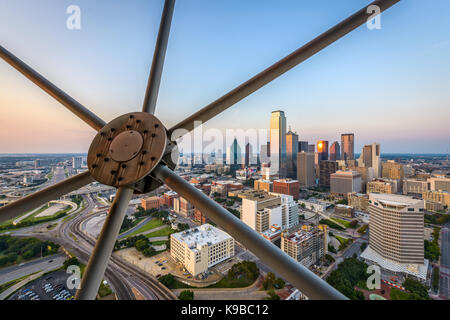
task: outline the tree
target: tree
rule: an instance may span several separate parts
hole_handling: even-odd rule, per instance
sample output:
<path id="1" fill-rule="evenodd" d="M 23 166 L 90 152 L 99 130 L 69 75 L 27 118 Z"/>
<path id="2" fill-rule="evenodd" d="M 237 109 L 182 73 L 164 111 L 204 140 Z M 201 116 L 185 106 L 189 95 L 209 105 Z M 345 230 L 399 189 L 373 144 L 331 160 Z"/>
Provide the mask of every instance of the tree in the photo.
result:
<path id="1" fill-rule="evenodd" d="M 120 233 L 121 233 L 133 227 L 133 223 L 131 219 L 127 216 L 125 216 L 123 222 L 121 226 Z"/>
<path id="2" fill-rule="evenodd" d="M 177 227 L 178 231 L 181 231 L 179 232 L 186 230 L 190 228 L 189 225 L 190 224 L 178 223 Z"/>
<path id="3" fill-rule="evenodd" d="M 434 267 L 433 272 L 432 282 L 432 286 L 435 291 L 437 291 L 439 287 L 439 282 L 440 276 L 439 271 L 439 267 Z"/>
<path id="4" fill-rule="evenodd" d="M 170 289 L 172 288 L 175 282 L 175 280 L 172 274 L 169 273 L 169 274 L 161 276 L 158 280 L 165 286 Z"/>
<path id="5" fill-rule="evenodd" d="M 267 297 L 264 298 L 264 300 L 280 300 L 280 296 L 278 294 L 277 295 L 273 289 L 271 290 L 269 290 L 268 293 Z"/>
<path id="6" fill-rule="evenodd" d="M 420 282 L 419 281 L 408 278 L 404 281 L 403 285 L 405 288 L 407 290 L 413 294 L 417 295 L 421 300 L 426 300 L 430 299 L 429 297 L 427 288 Z"/>
<path id="7" fill-rule="evenodd" d="M 143 250 L 142 252 L 144 256 L 149 257 L 150 257 L 158 253 L 153 247 L 149 246 L 149 247 Z"/>
<path id="8" fill-rule="evenodd" d="M 137 250 L 141 252 L 149 248 L 149 241 L 146 237 L 145 239 L 141 239 L 137 241 L 136 240 L 135 246 Z"/>
<path id="9" fill-rule="evenodd" d="M 181 300 L 193 300 L 194 298 L 194 292 L 190 290 L 184 290 L 180 293 L 179 298 Z"/>
<path id="10" fill-rule="evenodd" d="M 75 257 L 72 257 L 70 258 L 65 261 L 64 261 L 63 265 L 64 269 L 68 270 L 67 269 L 68 267 L 72 265 L 75 265 L 80 266 L 80 264 L 79 260 Z"/>
<path id="11" fill-rule="evenodd" d="M 344 260 L 341 264 L 339 264 L 337 269 L 331 272 L 330 276 L 328 277 L 326 281 L 335 288 L 343 294 L 349 298 L 353 300 L 364 300 L 364 295 L 360 291 L 353 289 L 359 281 L 366 281 L 369 275 L 366 272 L 367 268 L 367 264 L 357 259 L 349 258 Z"/>

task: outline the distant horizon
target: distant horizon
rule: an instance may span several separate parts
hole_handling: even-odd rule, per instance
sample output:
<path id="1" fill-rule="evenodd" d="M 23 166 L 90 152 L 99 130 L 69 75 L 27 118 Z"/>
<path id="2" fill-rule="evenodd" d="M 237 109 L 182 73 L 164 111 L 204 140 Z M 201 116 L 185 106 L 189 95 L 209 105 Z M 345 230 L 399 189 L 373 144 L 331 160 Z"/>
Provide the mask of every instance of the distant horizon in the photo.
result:
<path id="1" fill-rule="evenodd" d="M 87 156 L 87 153 L 83 153 L 63 152 L 57 152 L 51 153 L 52 152 L 48 153 L 0 153 L 0 157 L 3 156 L 24 155 L 28 156 L 37 155 L 80 155 Z M 385 153 L 381 152 L 381 155 L 430 155 L 447 156 L 447 153 L 416 153 L 412 152 L 402 153 L 397 153 L 389 152 Z M 185 153 L 188 154 L 211 154 L 212 152 L 197 153 L 187 152 Z M 359 153 L 355 153 L 355 156 L 361 154 Z M 255 154 L 260 154 L 260 152 L 256 152 L 258 153 L 252 153 Z M 227 153 L 223 153 L 224 156 Z M 450 153 L 449 156 L 450 158 Z"/>
<path id="2" fill-rule="evenodd" d="M 272 110 L 282 109 L 285 113 L 287 124 L 304 141 L 340 141 L 340 133 L 355 132 L 355 151 L 374 141 L 380 144 L 382 153 L 443 154 L 450 149 L 450 89 L 450 33 L 450 0 L 434 0 L 431 5 L 428 1 L 401 1 L 381 15 L 381 29 L 370 29 L 363 25 L 203 125 L 205 130 L 268 129 Z M 2 0 L 0 14 L 0 37 L 4 47 L 101 118 L 107 122 L 124 113 L 141 110 L 164 1 L 53 0 L 31 1 Z M 222 1 L 196 0 L 176 3 L 155 115 L 169 128 L 230 91 L 302 46 L 371 2 L 367 0 L 337 1 L 321 0 L 317 1 L 233 0 Z M 6 63 L 0 59 L 0 150 L 8 154 L 87 152 L 96 132 Z M 67 29 L 67 6 L 77 4 L 81 12 L 81 30 Z M 421 28 L 412 28 L 413 19 L 417 18 Z"/>

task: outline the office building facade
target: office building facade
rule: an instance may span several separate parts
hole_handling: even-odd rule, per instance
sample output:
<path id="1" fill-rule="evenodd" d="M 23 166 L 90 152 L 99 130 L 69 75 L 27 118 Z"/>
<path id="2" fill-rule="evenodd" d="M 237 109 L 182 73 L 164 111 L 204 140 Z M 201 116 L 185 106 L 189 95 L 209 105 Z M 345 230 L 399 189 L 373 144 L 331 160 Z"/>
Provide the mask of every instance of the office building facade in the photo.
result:
<path id="1" fill-rule="evenodd" d="M 176 261 L 180 262 L 191 275 L 196 276 L 207 271 L 211 267 L 225 260 L 234 256 L 234 240 L 230 235 L 219 229 L 208 224 L 205 224 L 198 227 L 181 232 L 172 234 L 170 238 L 170 256 Z"/>
<path id="2" fill-rule="evenodd" d="M 297 158 L 297 179 L 301 187 L 311 187 L 315 185 L 315 179 L 316 173 L 315 175 L 314 155 L 313 153 L 299 152 Z"/>
<path id="3" fill-rule="evenodd" d="M 270 159 L 271 167 L 270 165 L 271 175 L 275 176 L 279 176 L 281 178 L 285 177 L 286 173 L 286 119 L 285 115 L 283 111 L 278 110 L 272 112 L 271 116 L 270 125 Z"/>
<path id="4" fill-rule="evenodd" d="M 341 137 L 341 160 L 345 160 L 346 161 L 355 159 L 354 154 L 354 136 L 353 132 L 348 134 L 342 134 Z"/>

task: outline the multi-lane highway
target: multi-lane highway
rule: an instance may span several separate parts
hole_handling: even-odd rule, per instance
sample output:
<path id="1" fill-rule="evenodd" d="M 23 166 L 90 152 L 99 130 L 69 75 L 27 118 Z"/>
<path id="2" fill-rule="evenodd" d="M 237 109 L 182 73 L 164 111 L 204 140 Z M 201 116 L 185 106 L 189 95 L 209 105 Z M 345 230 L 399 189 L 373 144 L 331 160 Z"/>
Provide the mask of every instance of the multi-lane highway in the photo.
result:
<path id="1" fill-rule="evenodd" d="M 85 233 L 82 229 L 83 222 L 87 219 L 106 212 L 91 213 L 95 207 L 100 205 L 95 195 L 89 194 L 83 196 L 86 206 L 81 212 L 67 219 L 60 219 L 56 228 L 50 231 L 44 233 L 35 231 L 37 227 L 31 227 L 13 232 L 16 236 L 31 236 L 42 239 L 52 241 L 61 245 L 67 250 L 78 258 L 82 263 L 87 264 L 96 240 Z M 105 272 L 105 278 L 114 290 L 119 300 L 132 300 L 137 298 L 133 292 L 137 290 L 140 298 L 144 298 L 148 300 L 167 299 L 176 299 L 176 296 L 156 279 L 141 270 L 118 257 L 113 254 Z"/>
<path id="2" fill-rule="evenodd" d="M 16 279 L 20 278 L 24 275 L 29 275 L 41 271 L 47 271 L 56 269 L 62 266 L 64 261 L 66 260 L 66 256 L 63 254 L 58 254 L 56 255 L 49 256 L 42 258 L 36 259 L 19 265 L 15 265 L 7 268 L 0 269 L 0 285 Z"/>

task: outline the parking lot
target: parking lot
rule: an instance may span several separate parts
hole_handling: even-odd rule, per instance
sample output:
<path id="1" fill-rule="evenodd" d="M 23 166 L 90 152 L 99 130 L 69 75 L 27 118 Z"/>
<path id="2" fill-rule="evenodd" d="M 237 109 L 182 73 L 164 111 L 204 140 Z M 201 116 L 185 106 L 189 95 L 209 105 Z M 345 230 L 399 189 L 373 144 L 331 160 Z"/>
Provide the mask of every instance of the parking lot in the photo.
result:
<path id="1" fill-rule="evenodd" d="M 69 276 L 70 275 L 65 272 L 61 270 L 46 275 L 42 277 L 31 282 L 19 290 L 10 297 L 9 300 L 70 300 L 74 299 L 76 289 L 69 290 L 66 285 L 66 282 Z"/>

